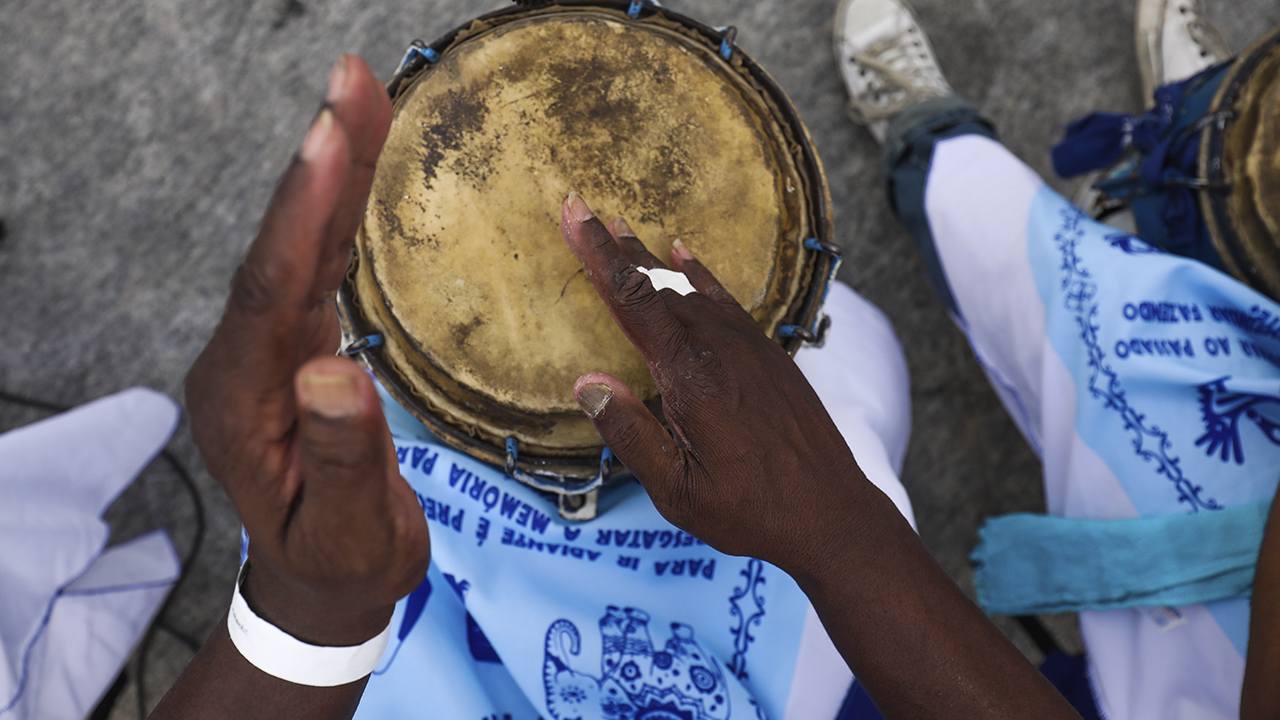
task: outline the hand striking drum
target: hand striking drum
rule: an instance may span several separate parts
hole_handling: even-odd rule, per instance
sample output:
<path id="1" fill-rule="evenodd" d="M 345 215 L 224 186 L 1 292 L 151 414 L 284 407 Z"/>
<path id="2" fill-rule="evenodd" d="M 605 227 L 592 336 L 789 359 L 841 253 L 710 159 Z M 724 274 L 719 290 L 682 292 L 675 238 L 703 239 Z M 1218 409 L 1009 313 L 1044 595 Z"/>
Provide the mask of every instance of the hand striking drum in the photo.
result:
<path id="1" fill-rule="evenodd" d="M 714 30 L 665 12 L 646 15 L 604 5 L 504 11 L 477 20 L 429 47 L 416 43 L 390 85 L 395 111 L 340 304 L 345 330 L 365 363 L 397 400 L 449 445 L 506 468 L 509 474 L 540 489 L 575 496 L 592 491 L 609 476 L 607 451 L 572 397 L 573 380 L 588 370 L 603 370 L 627 382 L 656 412 L 661 400 L 644 362 L 601 305 L 585 273 L 562 243 L 555 199 L 579 190 L 602 215 L 624 217 L 660 258 L 679 240 L 700 257 L 767 332 L 794 350 L 804 338 L 816 341 L 823 330 L 820 306 L 836 263 L 825 179 L 802 122 L 769 77 Z M 566 512 L 583 506 L 582 498 L 571 498 Z"/>

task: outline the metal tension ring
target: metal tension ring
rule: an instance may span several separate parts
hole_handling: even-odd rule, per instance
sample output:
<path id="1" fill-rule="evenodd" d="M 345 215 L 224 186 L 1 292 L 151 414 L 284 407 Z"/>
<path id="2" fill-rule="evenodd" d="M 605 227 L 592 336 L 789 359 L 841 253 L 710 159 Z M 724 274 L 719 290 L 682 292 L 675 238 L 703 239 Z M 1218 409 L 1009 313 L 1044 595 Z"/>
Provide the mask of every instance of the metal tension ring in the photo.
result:
<path id="1" fill-rule="evenodd" d="M 735 26 L 723 26 L 715 29 L 720 33 L 722 38 L 719 50 L 719 53 L 723 59 L 728 60 L 731 58 L 738 31 Z"/>
<path id="2" fill-rule="evenodd" d="M 566 519 L 583 521 L 593 519 L 596 514 L 596 503 L 599 488 L 611 478 L 613 470 L 613 454 L 607 446 L 602 450 L 598 476 L 591 480 L 575 482 L 566 482 L 564 478 L 559 476 L 559 481 L 543 477 L 520 470 L 517 465 L 518 455 L 518 442 L 515 437 L 507 437 L 506 442 L 506 453 L 504 465 L 505 474 L 512 479 L 540 491 L 557 495 L 561 516 Z"/>
<path id="3" fill-rule="evenodd" d="M 342 354 L 348 357 L 353 357 L 365 351 L 383 344 L 384 340 L 383 336 L 379 334 L 372 334 L 357 339 L 341 350 Z"/>
<path id="4" fill-rule="evenodd" d="M 392 78 L 387 84 L 387 88 L 390 95 L 394 99 L 405 80 L 419 72 L 428 65 L 437 63 L 441 57 L 438 51 L 428 45 L 420 39 L 414 39 L 405 53 Z"/>
<path id="5" fill-rule="evenodd" d="M 822 312 L 820 305 L 811 327 L 807 328 L 799 325 L 784 325 L 778 328 L 779 337 L 798 339 L 811 346 L 819 347 L 823 345 L 832 320 Z M 835 244 L 808 237 L 802 245 L 807 249 L 825 254 L 831 257 L 831 264 L 822 288 L 822 304 L 824 304 L 836 277 L 843 255 L 842 250 Z"/>
<path id="6" fill-rule="evenodd" d="M 419 69 L 425 63 L 435 63 L 439 61 L 440 57 L 439 53 L 420 39 L 414 39 L 407 49 L 396 71 L 397 75 L 409 69 L 414 70 Z M 412 69 L 408 67 L 411 63 L 415 65 Z"/>

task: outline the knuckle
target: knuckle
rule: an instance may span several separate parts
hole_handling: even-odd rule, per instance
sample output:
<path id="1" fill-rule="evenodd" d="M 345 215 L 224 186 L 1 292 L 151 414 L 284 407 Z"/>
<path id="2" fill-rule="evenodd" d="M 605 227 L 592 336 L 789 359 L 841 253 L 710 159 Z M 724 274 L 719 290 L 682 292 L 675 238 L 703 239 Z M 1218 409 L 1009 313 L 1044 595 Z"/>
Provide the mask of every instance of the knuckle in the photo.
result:
<path id="1" fill-rule="evenodd" d="M 357 473 L 372 472 L 371 458 L 368 453 L 359 448 L 343 442 L 339 438 L 321 437 L 311 434 L 300 439 L 302 453 L 310 459 L 310 467 L 316 471 L 336 475 L 348 475 Z"/>
<path id="2" fill-rule="evenodd" d="M 234 274 L 231 287 L 230 301 L 236 308 L 249 314 L 261 314 L 270 310 L 275 304 L 283 273 L 277 268 L 268 267 L 260 263 L 243 262 Z"/>
<path id="3" fill-rule="evenodd" d="M 609 436 L 606 441 L 610 449 L 620 458 L 633 457 L 645 454 L 643 427 L 638 417 L 631 413 L 619 412 L 608 413 L 613 408 L 607 408 L 602 413 L 602 419 L 606 419 Z"/>
<path id="4" fill-rule="evenodd" d="M 657 293 L 645 275 L 633 266 L 621 271 L 615 275 L 610 299 L 614 307 L 634 309 L 642 309 L 653 306 L 659 299 Z"/>

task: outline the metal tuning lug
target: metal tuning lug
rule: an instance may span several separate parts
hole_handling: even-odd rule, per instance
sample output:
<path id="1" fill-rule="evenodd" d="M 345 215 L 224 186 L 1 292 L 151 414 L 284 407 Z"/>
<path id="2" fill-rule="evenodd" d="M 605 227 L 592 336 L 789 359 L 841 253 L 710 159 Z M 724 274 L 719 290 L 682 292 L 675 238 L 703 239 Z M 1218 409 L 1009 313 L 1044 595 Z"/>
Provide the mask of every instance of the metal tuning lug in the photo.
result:
<path id="1" fill-rule="evenodd" d="M 580 494 L 558 494 L 558 505 L 560 517 L 570 521 L 583 522 L 595 519 L 598 513 L 599 488 Z"/>
<path id="2" fill-rule="evenodd" d="M 738 31 L 735 26 L 727 26 L 722 28 L 717 28 L 717 31 L 721 33 L 721 42 L 719 52 L 723 59 L 728 60 L 731 58 Z"/>
<path id="3" fill-rule="evenodd" d="M 342 354 L 348 357 L 353 357 L 365 351 L 383 344 L 384 340 L 382 335 L 378 334 L 372 334 L 356 339 L 340 351 Z"/>

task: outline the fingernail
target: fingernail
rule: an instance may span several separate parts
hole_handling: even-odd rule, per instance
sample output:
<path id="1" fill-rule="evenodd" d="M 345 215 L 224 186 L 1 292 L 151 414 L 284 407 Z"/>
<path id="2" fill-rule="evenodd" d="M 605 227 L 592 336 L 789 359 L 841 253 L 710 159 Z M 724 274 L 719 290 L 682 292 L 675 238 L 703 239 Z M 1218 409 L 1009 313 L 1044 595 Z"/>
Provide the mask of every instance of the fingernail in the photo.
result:
<path id="1" fill-rule="evenodd" d="M 300 157 L 305 162 L 309 162 L 315 159 L 326 144 L 333 130 L 333 117 L 332 112 L 329 108 L 325 108 L 316 119 L 306 137 L 300 151 Z"/>
<path id="2" fill-rule="evenodd" d="M 693 254 L 685 245 L 681 240 L 677 238 L 673 242 L 673 252 L 683 260 L 693 260 Z"/>
<path id="3" fill-rule="evenodd" d="M 301 376 L 299 386 L 301 404 L 309 410 L 329 419 L 342 419 L 358 415 L 360 411 L 360 399 L 354 377 L 343 374 L 324 374 L 312 373 Z"/>
<path id="4" fill-rule="evenodd" d="M 635 233 L 624 218 L 617 218 L 614 225 L 616 234 L 620 236 L 636 237 Z"/>
<path id="5" fill-rule="evenodd" d="M 330 103 L 335 103 L 341 100 L 344 95 L 346 90 L 347 68 L 347 63 L 345 53 L 336 62 L 332 70 L 328 88 L 326 95 L 326 100 Z"/>
<path id="6" fill-rule="evenodd" d="M 613 391 L 609 386 L 602 384 L 586 384 L 578 391 L 576 399 L 584 412 L 594 419 L 603 411 L 613 396 Z"/>
<path id="7" fill-rule="evenodd" d="M 570 212 L 578 222 L 584 222 L 594 217 L 594 215 L 582 197 L 575 191 L 571 191 L 566 201 L 568 205 Z"/>

